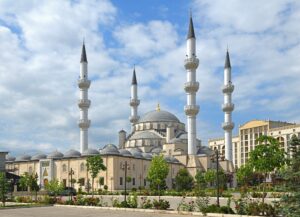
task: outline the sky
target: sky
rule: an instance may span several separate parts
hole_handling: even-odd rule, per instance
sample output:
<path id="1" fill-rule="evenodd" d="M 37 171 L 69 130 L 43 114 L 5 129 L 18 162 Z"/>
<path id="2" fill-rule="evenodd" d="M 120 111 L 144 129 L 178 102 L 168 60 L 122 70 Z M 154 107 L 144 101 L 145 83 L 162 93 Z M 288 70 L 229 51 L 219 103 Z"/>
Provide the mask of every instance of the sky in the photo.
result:
<path id="1" fill-rule="evenodd" d="M 64 152 L 70 149 L 79 149 L 79 129 L 77 123 L 79 116 L 77 101 L 79 97 L 77 82 L 79 75 L 79 63 L 83 38 L 86 44 L 89 72 L 89 77 L 92 81 L 89 91 L 89 98 L 92 102 L 89 114 L 91 125 L 89 132 L 89 148 L 99 148 L 109 143 L 118 144 L 118 131 L 122 129 L 130 132 L 129 114 L 130 86 L 134 64 L 136 68 L 138 84 L 138 94 L 141 101 L 138 112 L 140 116 L 149 111 L 154 110 L 159 102 L 162 110 L 170 111 L 186 124 L 186 119 L 183 108 L 186 103 L 186 95 L 183 89 L 186 73 L 183 63 L 185 57 L 186 39 L 190 11 L 192 11 L 197 42 L 197 55 L 200 60 L 200 64 L 197 70 L 197 79 L 201 85 L 197 95 L 197 104 L 201 107 L 197 119 L 197 135 L 202 141 L 203 145 L 207 145 L 209 138 L 222 137 L 224 133 L 221 127 L 224 116 L 221 107 L 223 96 L 221 89 L 223 82 L 223 70 L 227 45 L 230 53 L 232 69 L 232 80 L 235 86 L 233 97 L 234 108 L 233 117 L 235 124 L 234 134 L 238 134 L 238 126 L 254 119 L 286 121 L 300 123 L 300 1 L 284 0 L 263 1 L 259 0 L 171 0 L 146 0 L 142 1 L 132 0 L 88 0 L 34 0 L 20 1 L 0 0 L 0 151 L 9 151 L 11 155 L 46 153 L 56 150 Z"/>

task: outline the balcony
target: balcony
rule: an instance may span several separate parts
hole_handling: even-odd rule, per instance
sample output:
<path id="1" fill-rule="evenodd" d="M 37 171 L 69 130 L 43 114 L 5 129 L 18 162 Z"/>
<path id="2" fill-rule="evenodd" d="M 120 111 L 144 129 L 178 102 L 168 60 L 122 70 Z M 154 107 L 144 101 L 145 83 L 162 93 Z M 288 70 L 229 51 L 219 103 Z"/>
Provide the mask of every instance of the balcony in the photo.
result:
<path id="1" fill-rule="evenodd" d="M 129 119 L 131 123 L 136 123 L 139 119 L 141 117 L 137 116 L 130 116 Z"/>
<path id="2" fill-rule="evenodd" d="M 129 104 L 131 105 L 129 106 L 138 106 L 140 104 L 140 100 L 136 99 L 131 99 Z"/>
<path id="3" fill-rule="evenodd" d="M 91 121 L 90 120 L 80 119 L 78 122 L 78 126 L 81 128 L 89 128 L 90 126 Z"/>
<path id="4" fill-rule="evenodd" d="M 91 103 L 91 101 L 87 99 L 87 100 L 80 99 L 79 101 L 78 99 L 78 104 L 79 108 L 89 108 Z"/>
<path id="5" fill-rule="evenodd" d="M 89 88 L 90 86 L 91 81 L 87 79 L 79 79 L 78 82 L 78 87 L 80 88 L 84 88 L 82 89 L 86 88 Z"/>
<path id="6" fill-rule="evenodd" d="M 194 93 L 198 91 L 199 87 L 199 82 L 187 82 L 184 84 L 184 88 L 185 92 L 190 93 Z"/>
<path id="7" fill-rule="evenodd" d="M 184 61 L 184 65 L 185 69 L 196 69 L 198 67 L 199 63 L 199 59 L 195 57 L 190 57 L 192 58 L 186 58 Z"/>
<path id="8" fill-rule="evenodd" d="M 226 122 L 222 123 L 222 126 L 223 130 L 232 130 L 234 127 L 234 123 L 230 122 Z"/>
<path id="9" fill-rule="evenodd" d="M 222 92 L 225 93 L 232 93 L 234 90 L 234 84 L 233 86 L 230 82 L 229 84 L 223 86 L 222 88 Z"/>
<path id="10" fill-rule="evenodd" d="M 199 110 L 199 106 L 197 105 L 186 105 L 185 107 L 184 105 L 184 110 L 186 115 L 189 116 L 194 116 L 198 114 Z"/>
<path id="11" fill-rule="evenodd" d="M 222 105 L 222 108 L 223 112 L 232 112 L 234 109 L 234 104 L 230 103 L 226 103 Z"/>

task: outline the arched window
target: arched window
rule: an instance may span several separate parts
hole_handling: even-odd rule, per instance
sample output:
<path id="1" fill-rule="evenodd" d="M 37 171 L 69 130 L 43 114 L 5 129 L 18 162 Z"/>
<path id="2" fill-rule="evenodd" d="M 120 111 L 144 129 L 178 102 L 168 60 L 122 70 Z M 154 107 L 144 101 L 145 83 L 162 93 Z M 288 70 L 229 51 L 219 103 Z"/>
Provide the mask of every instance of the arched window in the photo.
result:
<path id="1" fill-rule="evenodd" d="M 80 170 L 81 172 L 85 171 L 85 165 L 86 164 L 82 163 L 80 165 Z"/>
<path id="2" fill-rule="evenodd" d="M 221 155 L 224 156 L 225 156 L 225 146 L 222 146 L 222 148 Z"/>
<path id="3" fill-rule="evenodd" d="M 66 164 L 63 164 L 62 166 L 62 170 L 63 172 L 67 172 L 67 168 Z"/>

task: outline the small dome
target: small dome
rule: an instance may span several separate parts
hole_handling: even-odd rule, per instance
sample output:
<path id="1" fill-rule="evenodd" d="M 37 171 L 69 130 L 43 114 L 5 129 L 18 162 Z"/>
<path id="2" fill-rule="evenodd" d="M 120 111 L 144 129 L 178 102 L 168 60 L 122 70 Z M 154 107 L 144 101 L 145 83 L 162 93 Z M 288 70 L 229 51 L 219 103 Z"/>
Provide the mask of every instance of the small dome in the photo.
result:
<path id="1" fill-rule="evenodd" d="M 80 155 L 85 156 L 99 155 L 99 151 L 98 151 L 94 149 L 88 149 L 86 150 Z"/>
<path id="2" fill-rule="evenodd" d="M 16 159 L 14 156 L 6 155 L 6 161 L 15 161 Z"/>
<path id="3" fill-rule="evenodd" d="M 31 156 L 26 154 L 19 156 L 16 158 L 16 161 L 27 161 L 31 160 Z"/>
<path id="4" fill-rule="evenodd" d="M 42 153 L 38 154 L 37 154 L 32 157 L 31 160 L 38 160 L 45 159 L 48 157 L 44 154 L 40 154 Z"/>
<path id="5" fill-rule="evenodd" d="M 104 147 L 100 152 L 100 154 L 105 155 L 120 155 L 120 153 L 118 149 L 115 145 L 111 144 L 107 144 L 109 145 L 105 145 Z"/>
<path id="6" fill-rule="evenodd" d="M 147 113 L 142 117 L 141 117 L 139 121 L 140 123 L 143 122 L 175 122 L 180 123 L 179 119 L 176 116 L 169 112 L 160 110 L 154 110 L 156 111 L 151 111 Z"/>
<path id="7" fill-rule="evenodd" d="M 153 157 L 151 153 L 142 153 L 142 156 L 146 159 L 152 159 L 152 157 Z"/>
<path id="8" fill-rule="evenodd" d="M 162 148 L 160 147 L 154 147 L 153 150 L 152 148 L 150 152 L 153 154 L 160 154 L 162 150 Z"/>
<path id="9" fill-rule="evenodd" d="M 80 157 L 81 156 L 80 152 L 77 151 L 73 149 L 71 149 L 65 153 L 64 156 L 65 157 L 67 158 L 72 157 Z"/>
<path id="10" fill-rule="evenodd" d="M 172 163 L 173 161 L 172 162 L 172 157 L 170 156 L 165 156 L 164 159 L 168 162 Z"/>
<path id="11" fill-rule="evenodd" d="M 135 149 L 131 149 L 130 151 L 133 157 L 138 158 L 143 158 L 142 152 L 139 152 L 139 151 Z"/>
<path id="12" fill-rule="evenodd" d="M 55 151 L 51 153 L 46 157 L 49 159 L 57 159 L 65 157 L 64 156 L 61 152 Z"/>
<path id="13" fill-rule="evenodd" d="M 122 156 L 131 157 L 132 156 L 131 152 L 125 149 L 120 149 L 119 151 Z"/>

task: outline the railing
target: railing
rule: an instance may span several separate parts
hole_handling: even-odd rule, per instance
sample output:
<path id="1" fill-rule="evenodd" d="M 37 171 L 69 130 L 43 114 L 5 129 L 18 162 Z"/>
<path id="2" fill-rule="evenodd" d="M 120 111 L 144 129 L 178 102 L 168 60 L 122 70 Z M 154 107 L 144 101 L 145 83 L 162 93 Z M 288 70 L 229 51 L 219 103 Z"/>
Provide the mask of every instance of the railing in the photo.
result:
<path id="1" fill-rule="evenodd" d="M 199 64 L 199 59 L 195 57 L 190 57 L 192 58 L 186 58 L 184 61 L 184 65 L 186 69 L 188 69 L 197 68 Z"/>
<path id="2" fill-rule="evenodd" d="M 232 130 L 234 127 L 234 123 L 230 122 L 226 122 L 222 123 L 222 128 L 225 130 Z"/>
<path id="3" fill-rule="evenodd" d="M 78 102 L 79 107 L 89 107 L 91 103 L 91 101 L 87 99 L 86 100 L 82 99 L 79 99 Z"/>
<path id="4" fill-rule="evenodd" d="M 230 112 L 234 110 L 234 104 L 230 103 L 224 103 L 226 104 L 222 104 L 222 110 L 225 112 Z"/>
<path id="5" fill-rule="evenodd" d="M 186 105 L 185 107 L 184 105 L 184 110 L 187 116 L 188 115 L 194 115 L 198 114 L 199 110 L 199 106 L 197 105 Z"/>
<path id="6" fill-rule="evenodd" d="M 199 82 L 186 82 L 184 85 L 184 90 L 187 92 L 197 92 L 199 88 Z"/>
<path id="7" fill-rule="evenodd" d="M 234 84 L 233 86 L 230 82 L 229 84 L 223 86 L 222 89 L 223 93 L 232 93 L 234 90 Z"/>
<path id="8" fill-rule="evenodd" d="M 131 99 L 130 102 L 130 106 L 138 106 L 140 104 L 140 100 L 136 99 Z"/>
<path id="9" fill-rule="evenodd" d="M 87 79 L 80 79 L 79 78 L 78 83 L 79 88 L 89 88 L 91 81 Z"/>

